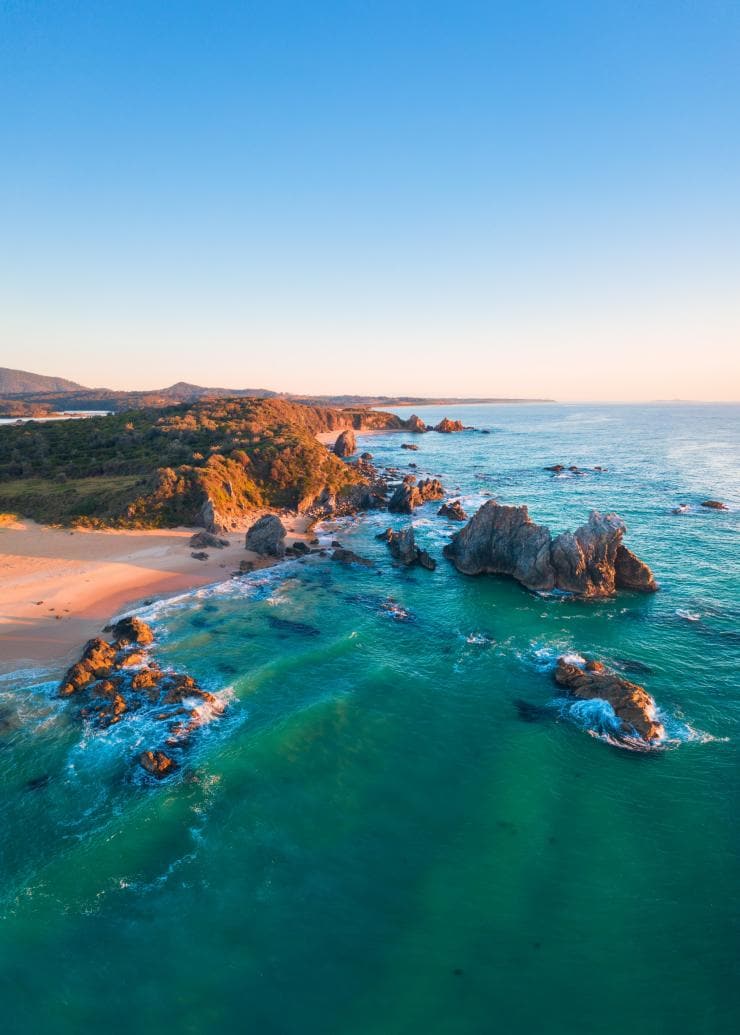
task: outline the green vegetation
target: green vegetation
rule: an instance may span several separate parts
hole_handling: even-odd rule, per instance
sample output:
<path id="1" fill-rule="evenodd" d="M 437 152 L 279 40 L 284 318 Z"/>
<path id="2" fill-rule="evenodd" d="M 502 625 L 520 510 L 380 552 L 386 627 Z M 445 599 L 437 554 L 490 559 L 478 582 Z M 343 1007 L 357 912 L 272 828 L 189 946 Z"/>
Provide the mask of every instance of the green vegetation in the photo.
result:
<path id="1" fill-rule="evenodd" d="M 28 423 L 24 425 L 0 427 L 0 507 L 44 522 L 149 527 L 199 523 L 227 527 L 251 509 L 262 506 L 304 508 L 324 490 L 335 495 L 361 479 L 357 472 L 334 457 L 315 437 L 317 432 L 347 426 L 393 426 L 399 420 L 388 414 L 335 410 L 268 399 L 229 399 L 187 404 L 156 410 L 140 410 L 77 421 Z"/>

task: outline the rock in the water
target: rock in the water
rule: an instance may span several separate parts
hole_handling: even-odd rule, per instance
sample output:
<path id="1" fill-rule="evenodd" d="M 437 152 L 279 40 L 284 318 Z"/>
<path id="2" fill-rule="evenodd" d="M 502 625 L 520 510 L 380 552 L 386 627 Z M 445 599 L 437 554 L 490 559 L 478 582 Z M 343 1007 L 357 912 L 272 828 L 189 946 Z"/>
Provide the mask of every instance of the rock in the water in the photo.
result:
<path id="1" fill-rule="evenodd" d="M 415 485 L 413 475 L 407 475 L 400 486 L 395 491 L 388 504 L 388 508 L 391 512 L 404 513 L 412 513 L 414 509 L 431 500 L 442 499 L 444 495 L 444 490 L 441 484 L 436 478 L 421 480 Z"/>
<path id="2" fill-rule="evenodd" d="M 203 561 L 208 560 L 209 556 L 207 552 L 203 551 L 197 551 L 191 553 L 191 557 L 194 559 Z"/>
<path id="3" fill-rule="evenodd" d="M 416 545 L 413 527 L 409 526 L 399 531 L 395 531 L 391 528 L 387 529 L 377 537 L 386 541 L 393 558 L 405 566 L 410 566 L 416 563 L 428 570 L 435 570 L 436 562 L 426 550 L 422 550 Z"/>
<path id="4" fill-rule="evenodd" d="M 175 761 L 161 750 L 154 751 L 144 751 L 139 757 L 139 764 L 146 772 L 158 779 L 162 779 L 176 771 L 178 767 Z"/>
<path id="5" fill-rule="evenodd" d="M 427 425 L 416 415 L 414 414 L 409 417 L 405 423 L 408 430 L 417 433 L 423 433 L 428 430 Z"/>
<path id="6" fill-rule="evenodd" d="M 256 553 L 261 556 L 283 557 L 285 552 L 285 542 L 286 530 L 279 518 L 273 514 L 267 514 L 256 521 L 247 532 L 245 544 L 247 549 Z"/>
<path id="7" fill-rule="evenodd" d="M 434 427 L 434 431 L 442 433 L 448 433 L 461 432 L 464 430 L 464 426 L 461 421 L 445 418 Z"/>
<path id="8" fill-rule="evenodd" d="M 405 450 L 414 451 L 418 451 L 419 447 L 418 445 L 411 443 L 402 443 L 401 448 Z"/>
<path id="9" fill-rule="evenodd" d="M 300 540 L 296 540 L 292 545 L 293 553 L 301 556 L 310 553 L 310 548 L 304 541 Z"/>
<path id="10" fill-rule="evenodd" d="M 191 537 L 189 545 L 193 549 L 201 549 L 206 548 L 221 549 L 230 545 L 228 539 L 221 538 L 208 531 L 203 530 L 196 533 Z"/>
<path id="11" fill-rule="evenodd" d="M 136 616 L 129 616 L 120 620 L 110 627 L 117 645 L 134 644 L 145 646 L 153 643 L 154 637 L 152 629 L 146 622 Z"/>
<path id="12" fill-rule="evenodd" d="M 709 509 L 718 510 L 726 510 L 728 509 L 726 505 L 720 501 L 710 499 L 703 501 L 700 505 L 705 508 Z"/>
<path id="13" fill-rule="evenodd" d="M 610 671 L 600 662 L 588 662 L 582 667 L 561 657 L 558 661 L 555 676 L 557 683 L 578 699 L 600 699 L 609 702 L 622 725 L 623 733 L 628 736 L 636 734 L 645 742 L 652 742 L 665 738 L 665 729 L 657 719 L 655 702 L 643 687 L 633 683 Z"/>
<path id="14" fill-rule="evenodd" d="M 356 449 L 356 439 L 353 429 L 347 429 L 340 434 L 335 443 L 333 452 L 337 456 L 343 458 L 352 455 Z"/>
<path id="15" fill-rule="evenodd" d="M 484 504 L 443 551 L 461 572 L 471 575 L 485 573 L 509 575 L 529 589 L 538 591 L 563 590 L 582 597 L 605 597 L 622 588 L 653 592 L 658 588 L 649 568 L 622 545 L 625 525 L 617 515 L 592 512 L 588 522 L 572 533 L 562 533 L 553 539 L 548 528 L 531 521 L 526 506 L 504 506 L 491 500 Z"/>
<path id="16" fill-rule="evenodd" d="M 343 548 L 337 544 L 334 549 L 331 556 L 332 560 L 347 564 L 358 564 L 367 567 L 375 567 L 372 561 L 357 554 L 353 551 Z"/>
<path id="17" fill-rule="evenodd" d="M 444 503 L 437 513 L 440 516 L 445 517 L 450 520 L 461 522 L 467 521 L 468 517 L 461 504 L 460 500 L 455 500 L 448 503 Z"/>

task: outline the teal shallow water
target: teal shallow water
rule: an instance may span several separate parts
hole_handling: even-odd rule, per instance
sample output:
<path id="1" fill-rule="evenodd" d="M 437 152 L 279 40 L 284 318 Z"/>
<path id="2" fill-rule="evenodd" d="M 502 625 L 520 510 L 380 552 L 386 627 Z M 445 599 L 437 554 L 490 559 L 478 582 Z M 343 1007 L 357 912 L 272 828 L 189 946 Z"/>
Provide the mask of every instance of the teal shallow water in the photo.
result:
<path id="1" fill-rule="evenodd" d="M 374 534 L 390 522 L 380 513 L 326 531 L 378 562 L 376 572 L 312 559 L 152 608 L 161 660 L 190 670 L 205 686 L 229 696 L 228 713 L 199 734 L 182 778 L 154 789 L 130 778 L 130 759 L 151 733 L 136 717 L 104 733 L 85 732 L 38 678 L 13 676 L 0 684 L 0 863 L 0 983 L 5 1031 L 68 1033 L 104 1026 L 108 1031 L 251 1031 L 267 1035 L 535 1032 L 560 1033 L 716 1033 L 733 1031 L 739 999 L 734 978 L 737 942 L 738 673 L 740 669 L 740 410 L 736 407 L 496 407 L 449 412 L 492 434 L 425 435 L 416 454 L 403 452 L 401 435 L 372 435 L 362 441 L 381 464 L 417 462 L 420 474 L 438 474 L 471 513 L 491 492 L 503 502 L 528 503 L 532 517 L 558 531 L 581 524 L 592 507 L 617 510 L 628 523 L 627 543 L 654 568 L 662 592 L 587 604 L 535 597 L 507 580 L 463 578 L 441 559 L 437 571 L 396 572 Z M 648 666 L 637 678 L 655 696 L 672 737 L 670 748 L 654 756 L 618 751 L 569 718 L 523 722 L 514 701 L 545 705 L 553 699 L 551 662 L 567 649 Z M 438 557 L 451 530 L 430 504 L 414 516 L 417 538 Z M 610 470 L 581 478 L 553 478 L 541 468 L 555 462 Z M 723 498 L 732 510 L 672 515 L 674 505 Z M 391 597 L 410 616 L 399 622 L 382 605 Z M 32 791 L 25 784 L 41 775 L 49 781 Z"/>

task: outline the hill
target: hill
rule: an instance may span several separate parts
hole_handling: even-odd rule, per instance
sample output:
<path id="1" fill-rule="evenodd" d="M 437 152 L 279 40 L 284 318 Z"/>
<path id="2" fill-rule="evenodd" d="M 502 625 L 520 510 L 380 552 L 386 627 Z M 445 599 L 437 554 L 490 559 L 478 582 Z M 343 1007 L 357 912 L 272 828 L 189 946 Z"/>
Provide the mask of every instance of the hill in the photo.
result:
<path id="1" fill-rule="evenodd" d="M 306 511 L 322 502 L 338 499 L 364 480 L 355 468 L 345 464 L 316 440 L 316 432 L 353 427 L 403 427 L 403 422 L 394 415 L 369 411 L 322 408 L 275 399 L 208 400 L 160 409 L 137 410 L 79 421 L 42 422 L 0 427 L 0 509 L 49 523 L 128 527 L 168 527 L 181 524 L 202 525 L 214 531 L 242 526 L 246 516 L 259 507 L 282 507 Z"/>
<path id="2" fill-rule="evenodd" d="M 20 395 L 28 393 L 44 393 L 48 392 L 57 393 L 73 392 L 86 389 L 74 382 L 63 378 L 41 375 L 25 371 L 10 368 L 0 367 L 0 396 L 15 395 Z"/>

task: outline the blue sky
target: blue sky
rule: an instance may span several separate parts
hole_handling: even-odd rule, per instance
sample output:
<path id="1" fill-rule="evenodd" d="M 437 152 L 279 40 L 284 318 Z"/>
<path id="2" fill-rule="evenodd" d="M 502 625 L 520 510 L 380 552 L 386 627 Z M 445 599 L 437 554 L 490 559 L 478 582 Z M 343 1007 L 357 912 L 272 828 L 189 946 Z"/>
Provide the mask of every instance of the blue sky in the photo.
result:
<path id="1" fill-rule="evenodd" d="M 293 2 L 0 0 L 0 363 L 115 387 L 154 387 L 178 380 L 301 391 L 553 396 L 565 399 L 740 398 L 740 4 L 716 0 L 656 2 L 421 2 Z"/>

